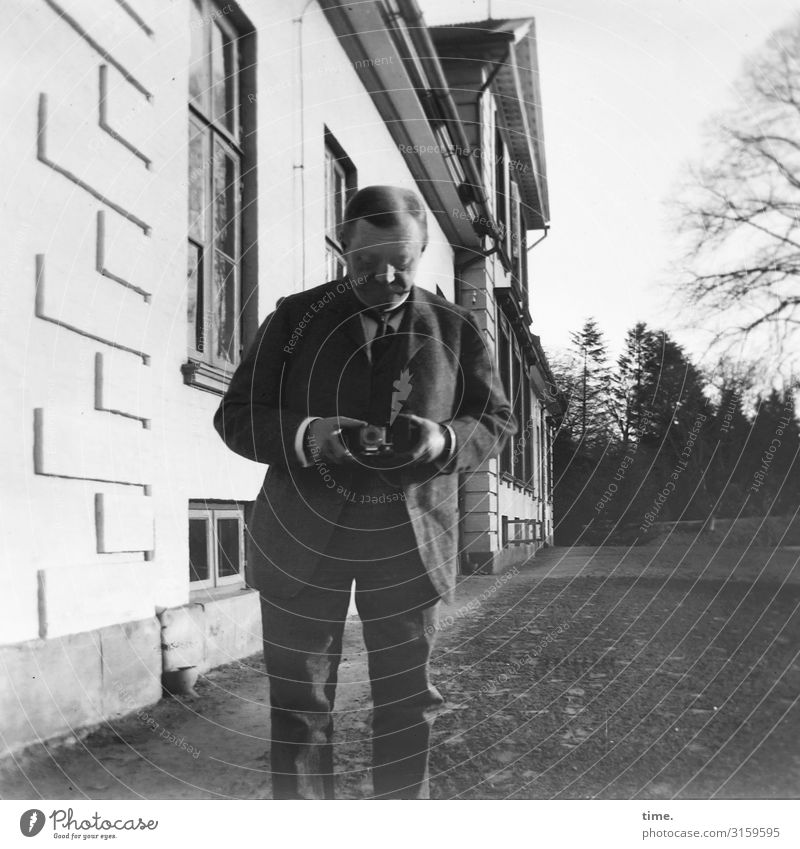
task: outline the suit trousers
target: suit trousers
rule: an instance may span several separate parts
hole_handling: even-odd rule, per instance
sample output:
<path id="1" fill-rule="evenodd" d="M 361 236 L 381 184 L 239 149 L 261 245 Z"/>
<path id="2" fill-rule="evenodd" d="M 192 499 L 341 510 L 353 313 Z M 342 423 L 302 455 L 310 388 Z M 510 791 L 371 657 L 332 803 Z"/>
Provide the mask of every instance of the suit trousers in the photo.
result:
<path id="1" fill-rule="evenodd" d="M 374 490 L 350 493 L 334 534 L 309 583 L 294 597 L 278 599 L 261 594 L 265 660 L 270 683 L 272 735 L 271 756 L 273 799 L 334 799 L 333 715 L 343 633 L 353 584 L 367 652 L 372 698 L 372 773 L 375 798 L 428 799 L 428 756 L 430 736 L 437 707 L 444 701 L 429 679 L 428 664 L 434 640 L 439 597 L 424 570 L 401 491 L 380 493 L 390 500 L 382 502 Z"/>

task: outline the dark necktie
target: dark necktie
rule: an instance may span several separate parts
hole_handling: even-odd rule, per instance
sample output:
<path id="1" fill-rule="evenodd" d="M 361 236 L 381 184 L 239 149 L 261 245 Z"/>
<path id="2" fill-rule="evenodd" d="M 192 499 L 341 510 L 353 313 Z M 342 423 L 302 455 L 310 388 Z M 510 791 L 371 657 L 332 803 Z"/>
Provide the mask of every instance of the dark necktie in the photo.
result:
<path id="1" fill-rule="evenodd" d="M 394 328 L 389 324 L 389 320 L 393 313 L 389 311 L 377 312 L 379 311 L 371 311 L 368 313 L 378 324 L 375 335 L 371 344 L 371 349 L 373 361 L 377 360 L 383 356 L 391 345 Z"/>

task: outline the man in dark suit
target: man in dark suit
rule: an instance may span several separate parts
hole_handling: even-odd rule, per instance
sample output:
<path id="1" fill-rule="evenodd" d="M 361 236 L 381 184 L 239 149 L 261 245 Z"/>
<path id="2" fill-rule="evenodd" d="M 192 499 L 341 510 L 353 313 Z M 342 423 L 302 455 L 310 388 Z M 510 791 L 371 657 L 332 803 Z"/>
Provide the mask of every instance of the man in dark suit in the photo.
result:
<path id="1" fill-rule="evenodd" d="M 360 190 L 348 203 L 342 235 L 348 277 L 282 299 L 265 322 L 233 378 L 214 419 L 215 427 L 232 451 L 270 466 L 248 521 L 248 582 L 261 593 L 265 659 L 270 682 L 272 729 L 271 766 L 274 798 L 333 798 L 332 715 L 344 626 L 353 582 L 366 645 L 373 700 L 373 786 L 377 798 L 427 798 L 429 737 L 435 709 L 443 700 L 427 676 L 439 600 L 451 596 L 455 581 L 458 549 L 458 476 L 497 454 L 516 425 L 482 334 L 468 311 L 413 285 L 427 238 L 426 212 L 415 192 L 385 185 Z M 387 427 L 388 449 L 373 441 L 377 431 L 360 432 L 365 424 Z"/>

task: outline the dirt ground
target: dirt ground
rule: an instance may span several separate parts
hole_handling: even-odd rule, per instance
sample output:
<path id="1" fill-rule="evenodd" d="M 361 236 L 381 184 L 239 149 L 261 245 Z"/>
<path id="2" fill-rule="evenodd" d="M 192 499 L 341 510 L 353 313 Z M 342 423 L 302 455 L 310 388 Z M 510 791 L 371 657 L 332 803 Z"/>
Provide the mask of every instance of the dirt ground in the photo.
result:
<path id="1" fill-rule="evenodd" d="M 432 671 L 446 702 L 435 727 L 431 758 L 432 796 L 441 799 L 621 799 L 800 798 L 800 551 L 786 549 L 698 546 L 687 540 L 634 548 L 551 548 L 504 576 L 471 576 L 461 581 L 456 601 L 443 611 Z M 0 797 L 7 799 L 253 799 L 268 798 L 268 686 L 260 656 L 211 671 L 199 681 L 197 699 L 169 699 L 61 744 L 35 747 L 0 763 Z M 337 793 L 342 798 L 369 797 L 369 690 L 359 622 L 348 621 L 337 701 L 336 730 Z"/>

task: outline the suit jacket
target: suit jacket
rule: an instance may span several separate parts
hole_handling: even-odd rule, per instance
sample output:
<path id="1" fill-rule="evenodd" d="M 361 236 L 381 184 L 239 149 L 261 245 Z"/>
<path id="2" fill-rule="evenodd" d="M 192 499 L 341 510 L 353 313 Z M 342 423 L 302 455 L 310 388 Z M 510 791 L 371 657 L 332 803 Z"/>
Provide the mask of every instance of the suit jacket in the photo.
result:
<path id="1" fill-rule="evenodd" d="M 354 294 L 342 280 L 333 282 L 284 298 L 261 326 L 254 341 L 236 371 L 216 413 L 213 424 L 227 445 L 238 454 L 270 466 L 248 520 L 247 582 L 263 594 L 280 598 L 294 595 L 309 580 L 331 536 L 345 502 L 340 492 L 348 489 L 355 473 L 349 467 L 318 464 L 303 468 L 296 455 L 295 441 L 299 426 L 309 416 L 327 417 L 339 415 L 368 420 L 372 369 Z M 455 451 L 449 459 L 395 472 L 418 545 L 419 554 L 438 594 L 450 599 L 457 569 L 459 473 L 472 470 L 499 453 L 508 437 L 516 431 L 516 424 L 482 333 L 468 311 L 428 291 L 413 286 L 397 336 L 395 372 L 408 371 L 403 410 L 451 426 L 456 437 Z"/>

